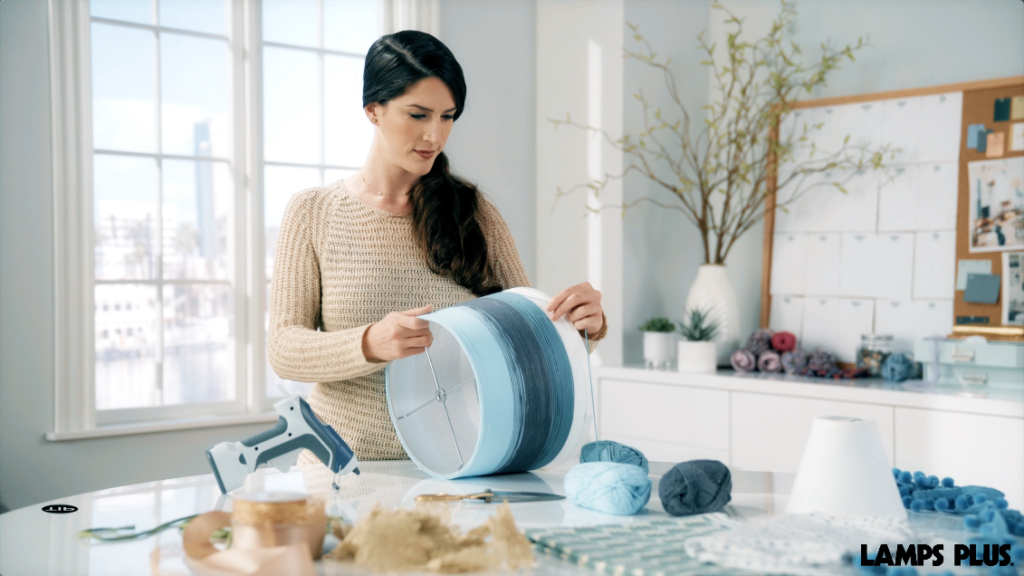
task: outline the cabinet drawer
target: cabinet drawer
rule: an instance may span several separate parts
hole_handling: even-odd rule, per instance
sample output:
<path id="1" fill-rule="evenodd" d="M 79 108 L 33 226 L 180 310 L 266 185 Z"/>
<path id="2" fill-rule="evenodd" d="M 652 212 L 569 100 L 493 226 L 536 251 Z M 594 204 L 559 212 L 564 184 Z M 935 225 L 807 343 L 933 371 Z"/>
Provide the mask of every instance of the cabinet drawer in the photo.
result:
<path id="1" fill-rule="evenodd" d="M 708 450 L 715 453 L 728 455 L 729 446 L 729 392 L 723 391 L 606 379 L 599 380 L 599 427 L 602 438 L 612 439 L 616 437 L 651 441 Z"/>
<path id="2" fill-rule="evenodd" d="M 796 473 L 814 420 L 818 416 L 844 416 L 876 420 L 890 464 L 893 462 L 893 408 L 888 406 L 817 400 L 780 396 L 733 392 L 731 403 L 731 434 L 732 440 L 731 465 L 739 469 Z"/>
<path id="3" fill-rule="evenodd" d="M 1011 508 L 1018 509 L 1024 508 L 1024 423 L 1022 419 L 923 410 L 908 408 L 895 408 L 896 453 L 895 465 L 899 468 L 944 477 L 952 477 L 958 485 L 977 485 L 994 487 L 1004 492 Z"/>

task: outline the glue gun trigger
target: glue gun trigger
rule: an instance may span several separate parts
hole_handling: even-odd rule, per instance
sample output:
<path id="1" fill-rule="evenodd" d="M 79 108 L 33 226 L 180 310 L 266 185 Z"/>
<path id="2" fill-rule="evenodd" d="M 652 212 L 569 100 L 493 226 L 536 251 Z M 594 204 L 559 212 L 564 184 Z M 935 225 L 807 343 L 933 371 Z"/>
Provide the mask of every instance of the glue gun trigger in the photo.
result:
<path id="1" fill-rule="evenodd" d="M 291 467 L 297 464 L 298 457 L 301 450 L 295 450 L 293 452 L 279 456 L 270 461 L 270 464 L 282 473 L 287 473 Z"/>

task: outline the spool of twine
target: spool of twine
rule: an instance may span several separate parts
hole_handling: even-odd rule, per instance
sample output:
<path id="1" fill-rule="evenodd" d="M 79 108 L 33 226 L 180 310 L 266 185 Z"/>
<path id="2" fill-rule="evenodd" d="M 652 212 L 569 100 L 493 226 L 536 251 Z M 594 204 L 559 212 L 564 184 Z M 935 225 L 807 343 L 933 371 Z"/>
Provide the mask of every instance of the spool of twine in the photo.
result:
<path id="1" fill-rule="evenodd" d="M 290 545 L 304 542 L 308 544 L 311 556 L 314 560 L 320 556 L 326 529 L 326 517 L 323 511 L 323 502 L 316 500 L 307 500 L 303 494 L 276 492 L 257 492 L 235 497 L 231 516 L 232 532 L 232 548 L 251 549 Z"/>

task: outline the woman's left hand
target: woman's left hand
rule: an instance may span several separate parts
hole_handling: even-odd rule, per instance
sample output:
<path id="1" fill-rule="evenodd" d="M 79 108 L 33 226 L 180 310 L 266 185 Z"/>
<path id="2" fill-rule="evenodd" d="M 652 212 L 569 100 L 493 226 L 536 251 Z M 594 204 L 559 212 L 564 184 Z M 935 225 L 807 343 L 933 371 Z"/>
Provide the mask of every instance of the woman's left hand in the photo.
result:
<path id="1" fill-rule="evenodd" d="M 600 331 L 604 326 L 603 311 L 601 304 L 602 294 L 589 283 L 585 282 L 566 289 L 552 298 L 547 307 L 547 311 L 552 320 L 556 320 L 565 315 L 576 329 L 581 331 L 586 330 L 590 334 L 594 334 Z"/>

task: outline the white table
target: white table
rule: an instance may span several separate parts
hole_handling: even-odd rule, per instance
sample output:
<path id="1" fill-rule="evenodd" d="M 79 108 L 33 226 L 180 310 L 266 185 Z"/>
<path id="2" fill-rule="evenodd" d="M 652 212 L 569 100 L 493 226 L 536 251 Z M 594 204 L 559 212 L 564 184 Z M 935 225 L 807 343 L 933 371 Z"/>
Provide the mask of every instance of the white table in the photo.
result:
<path id="1" fill-rule="evenodd" d="M 153 563 L 159 566 L 161 575 L 190 574 L 184 565 L 179 530 L 173 529 L 140 541 L 101 543 L 78 539 L 77 532 L 90 527 L 113 527 L 134 524 L 140 531 L 179 517 L 214 510 L 220 494 L 212 474 L 131 485 L 82 494 L 15 510 L 0 516 L 0 573 L 5 576 L 42 575 L 106 576 L 151 574 Z M 534 473 L 445 481 L 428 477 L 410 461 L 365 462 L 360 465 L 362 474 L 345 476 L 335 499 L 327 503 L 329 513 L 340 513 L 350 520 L 369 511 L 376 500 L 387 506 L 410 506 L 416 495 L 427 493 L 470 493 L 483 488 L 545 492 L 564 494 L 562 481 L 567 468 L 543 470 Z M 520 529 L 547 527 L 642 522 L 666 515 L 657 496 L 657 481 L 672 464 L 654 462 L 651 466 L 652 496 L 645 514 L 629 517 L 608 515 L 576 507 L 565 500 L 510 505 Z M 782 510 L 793 479 L 792 474 L 733 471 L 733 500 L 725 511 L 735 518 L 750 518 Z M 259 469 L 240 490 L 280 490 L 308 493 L 302 470 L 296 466 L 285 474 L 269 468 Z M 474 503 L 450 504 L 454 523 L 464 528 L 478 526 L 495 510 L 493 505 Z M 539 554 L 539 565 L 533 573 L 574 575 L 594 573 Z M 364 573 L 351 564 L 328 561 L 317 562 L 318 573 L 326 575 Z M 44 505 L 54 503 L 71 504 L 79 509 L 73 514 L 51 514 L 41 511 Z"/>

